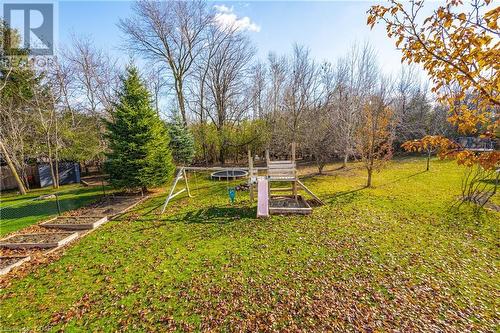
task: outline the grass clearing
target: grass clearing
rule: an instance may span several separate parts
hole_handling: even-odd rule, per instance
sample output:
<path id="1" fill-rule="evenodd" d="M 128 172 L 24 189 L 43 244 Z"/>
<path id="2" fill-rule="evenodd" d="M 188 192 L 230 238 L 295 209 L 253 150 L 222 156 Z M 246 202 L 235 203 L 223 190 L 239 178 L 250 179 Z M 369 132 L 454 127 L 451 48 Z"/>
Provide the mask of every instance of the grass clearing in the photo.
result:
<path id="1" fill-rule="evenodd" d="M 329 175 L 307 177 L 303 182 L 328 204 L 315 208 L 311 216 L 274 216 L 268 220 L 255 219 L 255 206 L 248 203 L 248 193 L 237 192 L 237 203 L 231 207 L 228 201 L 226 182 L 214 182 L 198 177 L 190 182 L 196 198 L 176 197 L 165 216 L 156 215 L 166 195 L 154 197 L 133 210 L 123 218 L 110 222 L 72 246 L 61 258 L 20 279 L 13 280 L 0 290 L 0 329 L 20 328 L 77 331 L 121 330 L 135 332 L 161 330 L 195 331 L 202 330 L 239 330 L 264 331 L 289 329 L 361 331 L 365 330 L 438 331 L 494 331 L 499 326 L 499 213 L 484 210 L 478 215 L 468 206 L 450 210 L 451 203 L 458 196 L 462 169 L 450 161 L 433 161 L 430 172 L 422 172 L 425 161 L 420 158 L 392 161 L 388 169 L 375 175 L 374 188 L 364 189 L 365 171 L 357 169 L 329 171 Z"/>

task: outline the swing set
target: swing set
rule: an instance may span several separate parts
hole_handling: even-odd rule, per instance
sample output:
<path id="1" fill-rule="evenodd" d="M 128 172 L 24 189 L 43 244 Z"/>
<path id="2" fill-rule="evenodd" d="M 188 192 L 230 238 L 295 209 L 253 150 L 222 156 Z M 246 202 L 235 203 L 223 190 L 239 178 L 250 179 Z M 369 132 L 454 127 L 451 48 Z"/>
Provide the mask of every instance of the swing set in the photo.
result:
<path id="1" fill-rule="evenodd" d="M 164 213 L 170 201 L 175 197 L 187 191 L 188 197 L 193 197 L 190 190 L 188 181 L 187 172 L 191 171 L 195 173 L 195 186 L 197 182 L 196 173 L 201 172 L 214 171 L 212 172 L 225 171 L 227 176 L 226 179 L 227 189 L 230 202 L 234 203 L 236 195 L 236 189 L 233 187 L 229 187 L 229 172 L 239 170 L 248 172 L 247 178 L 250 194 L 250 201 L 253 202 L 255 198 L 255 190 L 257 193 L 257 217 L 267 217 L 272 214 L 309 214 L 313 211 L 308 203 L 302 196 L 298 194 L 298 190 L 301 189 L 311 196 L 316 203 L 320 205 L 324 204 L 320 199 L 299 180 L 297 173 L 295 158 L 295 143 L 292 143 L 292 147 L 291 160 L 283 160 L 271 161 L 269 157 L 269 150 L 266 150 L 266 167 L 254 167 L 252 155 L 250 150 L 248 150 L 248 167 L 181 167 L 179 168 L 169 193 L 163 205 L 161 214 Z M 271 184 L 282 184 L 284 183 L 290 184 L 289 187 L 272 187 Z M 179 183 L 184 183 L 184 187 L 175 193 L 175 189 Z M 275 195 L 276 192 L 280 193 L 287 192 L 291 192 L 287 195 Z M 264 175 L 259 175 L 259 171 L 263 171 Z"/>

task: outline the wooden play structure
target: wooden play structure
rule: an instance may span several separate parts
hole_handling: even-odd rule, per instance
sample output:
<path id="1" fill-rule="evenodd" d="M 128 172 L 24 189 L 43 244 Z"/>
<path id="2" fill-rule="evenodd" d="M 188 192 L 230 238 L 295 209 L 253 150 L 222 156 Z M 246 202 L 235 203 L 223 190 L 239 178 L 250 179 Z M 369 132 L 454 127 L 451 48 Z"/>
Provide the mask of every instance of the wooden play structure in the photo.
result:
<path id="1" fill-rule="evenodd" d="M 313 211 L 308 203 L 302 196 L 297 193 L 300 188 L 310 195 L 320 206 L 324 203 L 299 180 L 297 173 L 295 155 L 295 143 L 292 143 L 291 156 L 291 160 L 279 160 L 271 161 L 269 155 L 269 150 L 266 150 L 266 175 L 262 176 L 258 176 L 253 170 L 253 162 L 249 152 L 250 195 L 250 199 L 254 201 L 254 193 L 253 188 L 256 183 L 257 189 L 257 217 L 267 217 L 273 214 L 309 214 Z M 274 183 L 281 187 L 273 187 Z"/>
<path id="2" fill-rule="evenodd" d="M 308 194 L 318 205 L 323 205 L 323 202 L 299 180 L 297 173 L 295 153 L 296 148 L 295 143 L 292 143 L 290 160 L 277 160 L 271 161 L 269 155 L 269 150 L 266 150 L 266 167 L 254 167 L 253 159 L 250 149 L 248 152 L 248 167 L 181 167 L 177 173 L 169 193 L 162 208 L 162 214 L 164 213 L 168 204 L 172 198 L 186 191 L 188 196 L 192 197 L 189 187 L 186 171 L 230 171 L 239 170 L 248 171 L 248 182 L 251 202 L 255 201 L 255 192 L 257 192 L 257 217 L 267 217 L 273 214 L 310 214 L 312 209 L 307 201 L 298 193 L 300 189 Z M 179 183 L 184 183 L 184 187 L 175 193 L 175 189 Z"/>

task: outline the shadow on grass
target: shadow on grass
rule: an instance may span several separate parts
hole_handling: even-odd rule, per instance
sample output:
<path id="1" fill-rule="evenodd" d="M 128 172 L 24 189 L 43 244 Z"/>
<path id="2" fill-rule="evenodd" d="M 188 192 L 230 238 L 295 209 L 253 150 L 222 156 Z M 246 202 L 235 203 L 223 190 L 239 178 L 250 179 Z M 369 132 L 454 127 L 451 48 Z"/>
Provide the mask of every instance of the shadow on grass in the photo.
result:
<path id="1" fill-rule="evenodd" d="M 485 184 L 491 185 L 493 186 L 498 185 L 499 181 L 495 178 L 490 178 L 492 179 L 483 179 L 478 181 Z"/>
<path id="2" fill-rule="evenodd" d="M 353 201 L 358 198 L 359 198 L 360 194 L 359 192 L 367 188 L 368 187 L 364 186 L 353 190 L 337 192 L 330 196 L 324 198 L 324 201 L 328 202 L 330 204 L 336 203 L 337 204 L 341 203 L 344 204 L 349 203 Z"/>
<path id="3" fill-rule="evenodd" d="M 459 200 L 450 202 L 450 206 L 445 209 L 446 213 L 442 219 L 440 224 L 451 230 L 460 230 L 460 232 L 464 232 L 464 230 L 476 230 L 477 226 L 486 227 L 491 225 L 489 222 L 489 215 L 494 213 L 489 211 L 481 206 L 471 202 L 466 202 L 461 205 Z"/>
<path id="4" fill-rule="evenodd" d="M 424 170 L 424 171 L 417 172 L 408 176 L 395 179 L 395 180 L 382 184 L 381 184 L 376 187 L 382 187 L 394 184 L 404 180 L 410 179 L 410 178 L 418 176 L 418 175 L 426 173 L 427 171 Z"/>
<path id="5" fill-rule="evenodd" d="M 138 229 L 136 231 L 141 231 L 163 227 L 167 223 L 180 223 L 191 224 L 195 223 L 200 224 L 225 224 L 232 223 L 241 219 L 255 218 L 256 214 L 256 211 L 254 207 L 248 207 L 237 206 L 233 207 L 210 207 L 193 210 L 177 215 L 163 218 L 159 215 L 144 216 L 136 222 L 155 222 L 154 225 Z"/>
<path id="6" fill-rule="evenodd" d="M 216 196 L 227 195 L 227 183 L 234 187 L 237 183 L 242 183 L 233 180 L 233 184 L 225 182 L 218 182 L 210 183 L 199 186 L 192 186 L 191 181 L 190 182 L 190 190 L 194 197 L 189 197 L 186 192 L 172 199 L 167 206 L 166 213 L 172 208 L 180 205 L 185 208 L 185 204 L 190 202 L 192 205 L 192 200 L 196 201 L 198 197 L 203 198 L 207 196 Z M 132 215 L 137 222 L 160 221 L 167 221 L 167 219 L 162 218 L 161 211 L 166 199 L 166 195 L 162 195 L 151 198 L 144 203 L 128 211 L 124 214 L 115 220 L 126 220 Z M 200 192 L 197 190 L 210 190 L 208 193 L 204 192 Z M 181 189 L 181 185 L 176 188 L 177 191 Z"/>
<path id="7" fill-rule="evenodd" d="M 301 173 L 299 178 L 304 179 L 309 179 L 317 177 L 334 176 L 340 175 L 340 174 L 355 170 L 360 169 L 360 167 L 354 166 L 350 166 L 346 167 L 342 166 L 339 166 L 339 167 L 331 169 L 324 169 L 321 173 L 317 172 L 313 172 L 302 174 Z"/>
<path id="8" fill-rule="evenodd" d="M 37 216 L 56 215 L 58 214 L 57 200 L 53 199 L 48 200 L 32 200 L 8 207 L 1 208 L 1 216 L 2 220 L 21 220 L 25 218 L 32 218 Z M 102 197 L 102 193 L 85 193 L 84 195 L 77 197 L 63 198 L 59 199 L 59 206 L 61 213 L 70 210 L 76 209 L 96 201 Z"/>

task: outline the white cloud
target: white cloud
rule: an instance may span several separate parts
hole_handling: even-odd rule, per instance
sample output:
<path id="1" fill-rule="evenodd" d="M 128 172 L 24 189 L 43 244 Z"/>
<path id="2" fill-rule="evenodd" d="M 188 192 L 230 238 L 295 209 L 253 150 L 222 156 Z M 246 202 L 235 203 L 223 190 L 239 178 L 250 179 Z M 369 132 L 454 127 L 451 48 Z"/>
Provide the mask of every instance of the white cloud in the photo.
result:
<path id="1" fill-rule="evenodd" d="M 233 27 L 239 30 L 246 30 L 254 32 L 259 32 L 261 28 L 255 23 L 247 16 L 243 17 L 238 17 L 234 12 L 233 7 L 228 7 L 224 5 L 214 5 L 215 11 L 216 9 L 215 19 L 218 24 L 223 27 Z"/>

